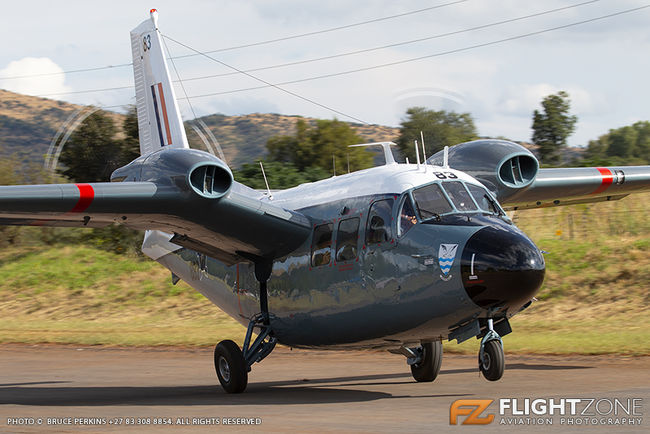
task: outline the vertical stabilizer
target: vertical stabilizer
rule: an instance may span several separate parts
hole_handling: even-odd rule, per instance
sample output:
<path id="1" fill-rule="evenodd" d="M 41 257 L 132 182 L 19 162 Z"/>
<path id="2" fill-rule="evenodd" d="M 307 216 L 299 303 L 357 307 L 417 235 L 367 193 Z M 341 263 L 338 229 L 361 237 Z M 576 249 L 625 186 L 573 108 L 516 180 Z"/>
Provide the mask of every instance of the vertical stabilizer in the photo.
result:
<path id="1" fill-rule="evenodd" d="M 131 38 L 139 133 L 140 148 L 142 156 L 164 147 L 185 148 L 189 147 L 178 105 L 176 99 L 163 49 L 162 39 L 157 26 L 158 13 L 154 8 L 150 11 L 151 17 L 131 31 Z"/>

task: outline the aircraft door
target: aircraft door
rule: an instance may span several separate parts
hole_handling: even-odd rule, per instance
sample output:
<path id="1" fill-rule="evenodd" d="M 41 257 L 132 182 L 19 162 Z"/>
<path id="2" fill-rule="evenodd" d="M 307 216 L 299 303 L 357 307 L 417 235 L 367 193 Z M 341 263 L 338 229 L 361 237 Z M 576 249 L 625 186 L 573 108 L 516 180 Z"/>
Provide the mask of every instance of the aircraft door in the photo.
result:
<path id="1" fill-rule="evenodd" d="M 391 279 L 394 275 L 393 264 L 389 257 L 395 245 L 395 231 L 393 215 L 394 199 L 382 199 L 371 202 L 365 229 L 364 240 L 361 257 L 362 259 L 362 271 L 366 287 L 370 286 L 377 287 L 377 280 Z"/>

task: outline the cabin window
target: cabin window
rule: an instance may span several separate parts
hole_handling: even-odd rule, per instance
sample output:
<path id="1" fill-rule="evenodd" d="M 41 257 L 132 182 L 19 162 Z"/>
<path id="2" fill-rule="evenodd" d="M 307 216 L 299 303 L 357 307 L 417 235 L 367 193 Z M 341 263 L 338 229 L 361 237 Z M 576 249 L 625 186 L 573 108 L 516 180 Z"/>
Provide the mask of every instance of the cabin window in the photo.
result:
<path id="1" fill-rule="evenodd" d="M 460 211 L 473 211 L 477 210 L 476 206 L 473 201 L 467 190 L 461 182 L 455 181 L 453 182 L 447 182 L 443 184 L 445 190 L 452 201 L 456 207 Z"/>
<path id="2" fill-rule="evenodd" d="M 312 266 L 320 266 L 329 264 L 331 260 L 331 255 L 332 235 L 333 225 L 330 223 L 314 227 L 314 231 L 312 247 Z"/>
<path id="3" fill-rule="evenodd" d="M 475 185 L 467 184 L 467 186 L 474 199 L 481 210 L 486 212 L 495 214 L 500 215 L 500 211 L 496 204 L 486 190 L 481 187 Z"/>
<path id="4" fill-rule="evenodd" d="M 398 228 L 398 236 L 402 236 L 404 234 L 412 227 L 417 223 L 416 215 L 410 198 L 407 194 L 402 203 L 399 215 Z"/>
<path id="5" fill-rule="evenodd" d="M 336 244 L 336 261 L 347 261 L 356 258 L 357 254 L 358 235 L 360 218 L 351 218 L 340 221 L 338 228 Z"/>
<path id="6" fill-rule="evenodd" d="M 428 219 L 432 217 L 439 217 L 439 215 L 452 211 L 453 209 L 443 192 L 439 184 L 435 183 L 414 190 L 413 193 L 417 209 L 422 219 Z"/>
<path id="7" fill-rule="evenodd" d="M 392 215 L 393 199 L 387 200 L 380 200 L 373 203 L 370 208 L 366 233 L 366 244 L 388 242 L 391 238 L 391 225 Z"/>

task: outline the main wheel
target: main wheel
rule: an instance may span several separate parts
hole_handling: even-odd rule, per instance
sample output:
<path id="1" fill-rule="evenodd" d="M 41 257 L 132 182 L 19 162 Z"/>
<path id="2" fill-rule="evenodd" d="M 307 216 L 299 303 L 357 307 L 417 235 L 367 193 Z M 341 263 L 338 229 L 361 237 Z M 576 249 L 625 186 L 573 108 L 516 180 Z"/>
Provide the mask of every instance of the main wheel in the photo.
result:
<path id="1" fill-rule="evenodd" d="M 221 342 L 215 347 L 214 358 L 215 369 L 219 380 L 224 390 L 228 393 L 241 393 L 246 389 L 248 378 L 248 370 L 242 352 L 237 344 L 229 339 Z"/>
<path id="2" fill-rule="evenodd" d="M 441 341 L 436 341 L 432 343 L 423 343 L 420 349 L 422 352 L 422 358 L 419 363 L 411 365 L 411 370 L 413 378 L 418 382 L 431 382 L 435 380 L 440 370 L 442 360 L 443 350 Z"/>
<path id="3" fill-rule="evenodd" d="M 502 377 L 505 365 L 505 359 L 503 349 L 501 343 L 497 340 L 492 340 L 485 343 L 482 359 L 479 352 L 479 367 L 485 378 L 490 381 L 497 381 Z"/>

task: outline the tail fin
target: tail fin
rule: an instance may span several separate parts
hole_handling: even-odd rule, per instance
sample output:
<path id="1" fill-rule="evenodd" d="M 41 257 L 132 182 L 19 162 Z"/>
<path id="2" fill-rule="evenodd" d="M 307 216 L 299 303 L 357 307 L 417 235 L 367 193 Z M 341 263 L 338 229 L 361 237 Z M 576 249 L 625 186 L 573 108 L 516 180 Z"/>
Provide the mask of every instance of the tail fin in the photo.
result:
<path id="1" fill-rule="evenodd" d="M 157 11 L 153 8 L 150 12 L 151 18 L 143 22 L 130 32 L 131 38 L 136 97 L 140 146 L 141 154 L 144 155 L 164 147 L 185 148 L 189 147 L 172 84 L 163 49 L 161 36 L 157 24 Z"/>

